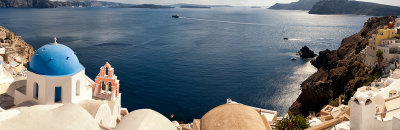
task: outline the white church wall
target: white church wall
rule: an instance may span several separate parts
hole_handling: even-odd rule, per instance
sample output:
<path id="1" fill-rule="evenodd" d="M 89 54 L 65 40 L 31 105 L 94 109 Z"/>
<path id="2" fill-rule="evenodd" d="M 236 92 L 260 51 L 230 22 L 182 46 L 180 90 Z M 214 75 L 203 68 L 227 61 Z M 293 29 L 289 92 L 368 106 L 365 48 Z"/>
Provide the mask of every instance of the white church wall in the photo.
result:
<path id="1" fill-rule="evenodd" d="M 92 80 L 84 74 L 82 75 L 82 79 L 80 80 L 81 84 L 81 95 L 82 97 L 80 98 L 88 99 L 92 99 L 92 86 L 91 88 L 92 84 L 90 80 Z"/>
<path id="2" fill-rule="evenodd" d="M 44 99 L 44 104 L 51 104 L 56 103 L 55 100 L 55 87 L 61 87 L 61 101 L 57 103 L 71 103 L 72 97 L 72 91 L 71 87 L 72 83 L 72 76 L 67 76 L 65 77 L 46 77 L 46 99 Z"/>
<path id="3" fill-rule="evenodd" d="M 17 98 L 14 98 L 14 104 L 17 105 L 25 101 L 31 100 L 31 98 L 30 98 L 24 94 L 18 91 L 15 91 L 14 96 L 15 97 Z"/>
<path id="4" fill-rule="evenodd" d="M 112 120 L 116 120 L 120 118 L 120 115 L 121 111 L 120 113 L 121 106 L 120 99 L 121 99 L 120 95 L 121 95 L 120 93 L 117 99 L 116 97 L 116 99 L 112 101 L 107 101 L 109 102 L 108 105 L 110 108 L 111 112 Z"/>
<path id="5" fill-rule="evenodd" d="M 66 76 L 45 76 L 39 75 L 29 71 L 27 73 L 27 93 L 26 98 L 23 97 L 15 102 L 22 102 L 26 100 L 32 100 L 36 101 L 40 104 L 50 104 L 54 103 L 55 93 L 55 87 L 62 87 L 61 93 L 62 98 L 60 103 L 77 103 L 82 100 L 87 99 L 92 99 L 92 90 L 90 86 L 92 84 L 87 80 L 84 69 L 74 75 Z M 38 99 L 34 98 L 35 94 L 35 88 L 34 83 L 36 82 L 39 86 L 39 94 Z M 76 94 L 77 90 L 76 89 L 77 82 L 79 79 L 80 91 L 79 97 Z"/>
<path id="6" fill-rule="evenodd" d="M 83 100 L 88 99 L 92 99 L 92 92 L 91 88 L 86 80 L 85 70 L 82 70 L 82 71 L 78 73 L 72 77 L 72 96 L 73 97 L 72 100 L 73 103 L 78 103 Z M 77 88 L 79 88 L 79 97 L 77 94 Z M 79 84 L 76 83 L 79 81 Z M 79 85 L 79 87 L 76 86 Z"/>
<path id="7" fill-rule="evenodd" d="M 393 117 L 392 122 L 392 129 L 395 130 L 400 130 L 400 119 L 397 117 L 400 117 L 399 115 L 397 115 Z"/>
<path id="8" fill-rule="evenodd" d="M 120 118 L 121 112 L 120 108 L 121 110 L 121 93 L 119 93 L 118 97 L 115 101 L 113 112 L 113 116 L 117 119 L 118 118 Z"/>
<path id="9" fill-rule="evenodd" d="M 391 120 L 387 121 L 377 120 L 379 119 L 375 119 L 370 122 L 365 122 L 365 124 L 369 124 L 373 127 L 366 128 L 365 130 L 392 130 L 392 122 Z"/>
<path id="10" fill-rule="evenodd" d="M 350 113 L 350 125 L 351 129 L 358 130 L 365 130 L 373 128 L 373 123 L 376 109 L 375 106 L 376 106 L 374 102 L 370 103 L 366 105 L 363 103 L 357 103 L 353 100 L 356 99 L 353 97 L 350 101 L 351 106 Z"/>
<path id="11" fill-rule="evenodd" d="M 95 115 L 95 120 L 100 124 L 104 126 L 105 126 L 109 127 L 114 126 L 116 125 L 116 121 L 112 119 L 111 111 L 107 104 L 102 104 L 98 109 Z"/>
<path id="12" fill-rule="evenodd" d="M 46 82 L 45 78 L 32 72 L 28 71 L 27 74 L 26 94 L 27 99 L 29 99 L 38 102 L 40 104 L 44 104 L 45 97 L 46 95 L 45 90 L 45 86 Z M 35 83 L 37 83 L 39 87 L 38 96 L 38 98 L 35 98 Z"/>

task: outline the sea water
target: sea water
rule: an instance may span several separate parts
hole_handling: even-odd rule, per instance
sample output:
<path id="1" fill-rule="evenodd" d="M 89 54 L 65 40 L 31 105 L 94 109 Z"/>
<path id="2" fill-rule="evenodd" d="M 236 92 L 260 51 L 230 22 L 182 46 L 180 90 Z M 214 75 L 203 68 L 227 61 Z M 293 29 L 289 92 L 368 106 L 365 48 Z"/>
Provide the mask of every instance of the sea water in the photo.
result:
<path id="1" fill-rule="evenodd" d="M 341 15 L 311 15 L 304 11 L 271 10 L 258 8 L 166 9 L 101 8 L 56 8 L 54 9 L 0 9 L 0 26 L 4 26 L 19 35 L 36 49 L 48 43 L 53 43 L 53 37 L 57 37 L 59 43 L 67 45 L 75 51 L 88 76 L 94 80 L 100 68 L 107 60 L 115 69 L 115 73 L 120 81 L 120 90 L 122 94 L 122 106 L 131 111 L 136 109 L 147 108 L 153 109 L 168 117 L 174 113 L 174 120 L 189 122 L 195 118 L 199 119 L 208 111 L 217 106 L 225 103 L 227 98 L 248 105 L 278 111 L 281 115 L 285 113 L 300 93 L 300 83 L 317 70 L 307 61 L 299 58 L 295 54 L 302 46 L 306 45 L 316 52 L 327 49 L 337 49 L 340 45 L 342 39 L 359 31 L 369 16 Z M 179 14 L 182 18 L 170 18 L 174 14 Z M 295 61 L 291 61 L 291 57 L 297 57 Z M 286 36 L 290 40 L 283 40 Z"/>

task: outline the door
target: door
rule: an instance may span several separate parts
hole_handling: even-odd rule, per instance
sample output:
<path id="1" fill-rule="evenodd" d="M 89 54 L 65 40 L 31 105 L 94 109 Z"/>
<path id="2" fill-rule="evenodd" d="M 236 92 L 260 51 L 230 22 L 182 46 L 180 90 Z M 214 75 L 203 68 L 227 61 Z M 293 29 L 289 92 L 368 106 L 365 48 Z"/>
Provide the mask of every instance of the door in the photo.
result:
<path id="1" fill-rule="evenodd" d="M 55 87 L 55 97 L 54 101 L 57 102 L 61 102 L 62 92 L 62 91 L 61 87 Z"/>

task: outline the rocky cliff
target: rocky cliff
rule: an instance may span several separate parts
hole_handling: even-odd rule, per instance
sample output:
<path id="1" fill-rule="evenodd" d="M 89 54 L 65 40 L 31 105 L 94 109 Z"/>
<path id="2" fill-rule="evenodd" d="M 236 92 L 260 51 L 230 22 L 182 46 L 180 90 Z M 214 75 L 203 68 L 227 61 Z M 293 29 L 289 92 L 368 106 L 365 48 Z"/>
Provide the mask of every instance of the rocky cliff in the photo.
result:
<path id="1" fill-rule="evenodd" d="M 5 48 L 6 52 L 5 53 L 7 54 L 3 55 L 5 61 L 8 62 L 15 61 L 20 63 L 25 64 L 30 60 L 34 53 L 35 52 L 32 46 L 24 41 L 21 36 L 17 36 L 16 34 L 5 28 L 1 26 L 0 27 L 0 48 Z"/>
<path id="2" fill-rule="evenodd" d="M 133 6 L 130 4 L 119 3 L 113 2 L 99 1 L 93 0 L 89 0 L 79 1 L 75 0 L 63 1 L 58 1 L 40 0 L 0 0 L 0 7 L 3 8 L 47 8 L 66 7 L 112 7 L 129 6 Z"/>
<path id="3" fill-rule="evenodd" d="M 149 4 L 140 4 L 142 5 L 137 5 L 122 7 L 123 8 L 142 8 L 157 9 L 169 8 L 173 8 L 175 7 L 161 5 Z"/>
<path id="4" fill-rule="evenodd" d="M 312 14 L 349 14 L 366 15 L 377 16 L 396 15 L 400 15 L 400 7 L 379 4 L 367 2 L 358 1 L 338 0 L 324 0 L 319 2 L 318 2 L 310 9 L 309 13 Z"/>
<path id="5" fill-rule="evenodd" d="M 64 2 L 60 1 L 52 2 L 58 7 L 121 7 L 132 6 L 132 4 L 128 4 L 112 2 L 101 1 L 91 0 L 80 1 L 74 0 L 69 0 Z"/>
<path id="6" fill-rule="evenodd" d="M 277 3 L 270 7 L 268 8 L 271 9 L 278 9 L 295 10 L 310 10 L 313 6 L 316 3 L 320 1 L 321 0 L 299 0 L 298 2 L 294 2 L 286 4 Z"/>
<path id="7" fill-rule="evenodd" d="M 54 8 L 56 7 L 53 3 L 48 0 L 0 0 L 0 7 L 3 8 Z"/>
<path id="8" fill-rule="evenodd" d="M 345 101 L 348 101 L 355 92 L 357 88 L 362 86 L 362 85 L 370 80 L 370 77 L 374 71 L 367 68 L 362 63 L 358 61 L 358 55 L 361 50 L 365 48 L 368 43 L 368 40 L 377 30 L 396 18 L 396 16 L 388 16 L 384 17 L 375 17 L 369 18 L 367 22 L 364 25 L 361 31 L 349 37 L 343 39 L 340 47 L 336 50 L 329 50 L 321 51 L 316 59 L 312 62 L 318 69 L 318 71 L 312 75 L 301 84 L 302 92 L 295 102 L 290 106 L 289 111 L 295 114 L 302 114 L 307 117 L 312 112 L 319 112 L 324 105 L 328 104 L 330 100 L 335 100 L 341 95 L 345 95 Z"/>
<path id="9" fill-rule="evenodd" d="M 305 59 L 310 58 L 315 58 L 313 57 L 318 56 L 313 52 L 315 51 L 311 51 L 307 46 L 304 46 L 300 49 L 301 50 L 296 53 L 299 54 L 301 58 Z"/>

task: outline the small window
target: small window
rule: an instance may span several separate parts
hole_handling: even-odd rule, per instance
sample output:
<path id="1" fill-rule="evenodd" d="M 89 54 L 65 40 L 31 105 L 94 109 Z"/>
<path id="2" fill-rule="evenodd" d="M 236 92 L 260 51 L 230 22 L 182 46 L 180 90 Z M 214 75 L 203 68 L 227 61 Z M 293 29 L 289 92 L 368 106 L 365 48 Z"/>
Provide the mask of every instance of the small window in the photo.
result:
<path id="1" fill-rule="evenodd" d="M 372 101 L 373 100 L 367 99 L 365 105 L 370 105 L 368 104 L 372 103 Z"/>
<path id="2" fill-rule="evenodd" d="M 80 81 L 79 79 L 76 83 L 76 96 L 80 96 Z"/>
<path id="3" fill-rule="evenodd" d="M 38 99 L 39 93 L 38 94 L 39 88 L 38 82 L 37 84 L 35 81 L 34 86 L 34 95 L 35 93 L 34 98 L 37 99 Z"/>
<path id="4" fill-rule="evenodd" d="M 358 104 L 359 104 L 359 103 L 358 99 L 354 99 L 354 102 Z"/>

